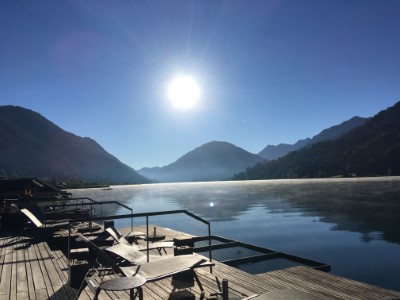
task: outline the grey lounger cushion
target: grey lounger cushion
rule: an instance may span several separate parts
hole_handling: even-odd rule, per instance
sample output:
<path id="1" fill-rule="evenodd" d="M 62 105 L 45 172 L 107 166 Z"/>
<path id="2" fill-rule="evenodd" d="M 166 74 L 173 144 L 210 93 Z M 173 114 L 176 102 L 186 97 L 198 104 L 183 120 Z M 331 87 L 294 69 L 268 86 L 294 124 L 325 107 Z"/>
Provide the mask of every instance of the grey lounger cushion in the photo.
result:
<path id="1" fill-rule="evenodd" d="M 139 275 L 145 278 L 149 282 L 158 280 L 164 278 L 169 277 L 175 274 L 194 269 L 194 268 L 202 266 L 202 264 L 208 262 L 208 261 L 203 258 L 199 256 L 193 255 L 183 255 L 181 256 L 164 258 L 155 262 L 150 262 L 139 266 L 127 267 L 120 267 L 126 276 L 132 276 Z"/>

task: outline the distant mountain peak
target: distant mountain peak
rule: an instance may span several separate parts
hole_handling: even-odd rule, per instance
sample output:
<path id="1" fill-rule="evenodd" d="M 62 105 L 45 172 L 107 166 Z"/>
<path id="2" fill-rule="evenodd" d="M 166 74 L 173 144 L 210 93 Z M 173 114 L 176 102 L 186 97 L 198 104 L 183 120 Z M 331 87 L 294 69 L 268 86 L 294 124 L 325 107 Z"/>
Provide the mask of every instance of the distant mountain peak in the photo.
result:
<path id="1" fill-rule="evenodd" d="M 195 181 L 200 181 L 223 180 L 230 178 L 238 170 L 244 170 L 248 167 L 253 165 L 258 162 L 263 160 L 262 158 L 230 143 L 221 141 L 211 141 L 200 146 L 182 156 L 175 162 L 163 167 L 147 168 L 141 168 L 138 172 L 144 176 L 162 182 L 169 182 L 184 181 L 188 182 Z"/>

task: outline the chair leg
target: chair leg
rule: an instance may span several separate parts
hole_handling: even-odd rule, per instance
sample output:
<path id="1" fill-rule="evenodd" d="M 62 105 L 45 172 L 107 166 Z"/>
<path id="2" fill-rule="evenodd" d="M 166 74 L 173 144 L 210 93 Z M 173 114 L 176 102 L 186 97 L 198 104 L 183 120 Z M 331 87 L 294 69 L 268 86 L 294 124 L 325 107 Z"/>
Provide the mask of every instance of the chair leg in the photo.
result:
<path id="1" fill-rule="evenodd" d="M 204 295 L 204 289 L 195 271 L 193 270 L 191 270 L 194 278 L 195 278 L 196 281 L 200 289 L 202 295 L 203 293 Z"/>
<path id="2" fill-rule="evenodd" d="M 222 280 L 222 286 L 218 277 L 216 275 L 216 280 L 219 291 L 220 292 L 212 293 L 211 296 L 222 296 L 222 300 L 229 300 L 229 290 L 228 281 L 225 279 Z"/>
<path id="3" fill-rule="evenodd" d="M 88 284 L 87 283 L 85 279 L 82 281 L 82 283 L 78 291 L 76 299 L 79 299 L 79 297 L 81 293 Z"/>
<path id="4" fill-rule="evenodd" d="M 142 287 L 138 287 L 137 289 L 136 287 L 137 291 L 135 294 L 135 289 L 131 289 L 130 292 L 130 300 L 134 300 L 136 297 L 137 295 L 139 300 L 143 300 L 143 292 Z"/>
<path id="5" fill-rule="evenodd" d="M 95 292 L 93 300 L 97 300 L 98 298 L 98 296 L 101 290 L 102 289 L 98 288 L 95 290 Z"/>

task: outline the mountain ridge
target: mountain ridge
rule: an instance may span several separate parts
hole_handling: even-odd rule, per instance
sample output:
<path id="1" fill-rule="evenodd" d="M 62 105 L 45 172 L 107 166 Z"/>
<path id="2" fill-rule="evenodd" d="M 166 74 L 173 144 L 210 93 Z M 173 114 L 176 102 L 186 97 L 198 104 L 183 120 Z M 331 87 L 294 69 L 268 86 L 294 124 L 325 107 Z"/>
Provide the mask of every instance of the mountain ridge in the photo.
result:
<path id="1" fill-rule="evenodd" d="M 114 156 L 105 151 L 95 140 L 87 137 L 80 137 L 64 130 L 38 113 L 22 107 L 9 105 L 0 107 L 0 139 L 3 145 L 0 151 L 0 172 L 1 176 L 20 177 L 39 177 L 58 180 L 70 180 L 75 179 L 100 182 L 127 183 L 145 183 L 149 181 L 139 174 L 132 168 L 122 163 Z"/>
<path id="2" fill-rule="evenodd" d="M 378 113 L 373 117 L 367 120 L 365 124 L 352 130 L 336 140 L 320 142 L 290 153 L 276 160 L 264 163 L 259 163 L 243 172 L 236 174 L 232 179 L 241 180 L 268 179 L 279 178 L 319 178 L 323 177 L 382 176 L 387 176 L 400 175 L 400 101 L 396 104 Z"/>
<path id="3" fill-rule="evenodd" d="M 182 156 L 175 162 L 163 167 L 145 168 L 138 170 L 139 174 L 157 181 L 164 182 L 189 181 L 200 181 L 223 180 L 227 179 L 236 172 L 230 173 L 235 170 L 243 170 L 252 165 L 264 159 L 259 156 L 227 142 L 216 141 L 212 141 L 198 147 Z"/>
<path id="4" fill-rule="evenodd" d="M 312 138 L 300 140 L 293 145 L 279 144 L 286 146 L 287 155 L 269 162 L 260 156 L 249 152 L 228 142 L 212 141 L 195 148 L 184 155 L 174 162 L 163 167 L 143 168 L 138 171 L 122 163 L 114 156 L 110 154 L 94 140 L 88 137 L 81 137 L 64 130 L 38 113 L 28 109 L 17 106 L 0 106 L 0 140 L 4 146 L 0 148 L 0 176 L 7 177 L 38 177 L 57 180 L 82 179 L 87 181 L 119 183 L 146 183 L 150 181 L 145 177 L 162 182 L 227 180 L 235 174 L 234 179 L 254 179 L 343 176 L 365 174 L 348 166 L 345 171 L 341 171 L 334 174 L 325 170 L 321 170 L 316 167 L 328 163 L 319 161 L 323 155 L 315 149 L 323 148 L 327 153 L 337 146 L 334 142 L 349 136 L 354 136 L 348 140 L 348 144 L 361 143 L 353 133 L 369 124 L 374 124 L 374 120 L 383 113 L 388 115 L 398 107 L 398 103 L 392 107 L 379 113 L 372 118 L 365 118 L 355 117 L 324 130 Z M 369 129 L 370 135 L 364 135 L 365 139 L 371 139 L 371 132 L 379 139 L 384 135 L 397 136 L 388 128 L 378 125 L 378 130 Z M 304 166 L 295 166 L 292 160 L 299 162 L 301 157 L 308 162 L 308 173 L 303 170 Z M 396 148 L 386 143 L 388 149 L 381 149 L 389 156 L 396 152 Z M 400 127 L 393 119 L 380 122 L 388 122 L 400 131 Z M 336 153 L 336 157 L 329 157 L 329 162 L 336 162 L 341 153 Z M 384 173 L 381 169 L 379 174 L 390 175 L 392 171 L 388 168 Z M 290 165 L 286 171 L 279 171 L 285 163 Z M 372 159 L 361 153 L 360 157 L 367 161 Z M 264 168 L 268 169 L 269 175 L 264 174 Z M 382 146 L 388 141 L 381 139 Z M 300 148 L 292 151 L 293 146 Z M 400 113 L 394 115 L 400 119 Z M 324 148 L 320 145 L 329 145 Z M 259 172 L 259 175 L 250 174 Z M 379 156 L 375 150 L 374 155 Z M 339 146 L 344 149 L 343 145 Z"/>
<path id="5" fill-rule="evenodd" d="M 268 145 L 261 151 L 257 154 L 268 160 L 273 160 L 284 156 L 290 152 L 295 151 L 307 146 L 323 141 L 327 141 L 336 139 L 355 128 L 364 125 L 369 118 L 364 118 L 355 116 L 337 125 L 335 125 L 323 130 L 319 133 L 311 138 L 302 139 L 293 144 L 286 144 L 284 143 L 276 145 Z"/>

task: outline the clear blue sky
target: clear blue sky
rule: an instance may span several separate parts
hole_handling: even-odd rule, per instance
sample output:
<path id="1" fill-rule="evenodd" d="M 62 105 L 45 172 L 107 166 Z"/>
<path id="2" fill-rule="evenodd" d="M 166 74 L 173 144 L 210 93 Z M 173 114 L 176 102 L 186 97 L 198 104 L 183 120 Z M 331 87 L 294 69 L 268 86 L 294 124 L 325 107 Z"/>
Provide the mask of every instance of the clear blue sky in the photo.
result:
<path id="1" fill-rule="evenodd" d="M 228 141 L 253 153 L 258 153 L 268 144 L 293 143 L 302 138 L 311 137 L 324 129 L 357 115 L 367 118 L 400 100 L 400 1 L 336 0 L 252 0 L 236 1 L 200 0 L 162 1 L 40 0 L 34 1 L 0 0 L 0 105 L 20 105 L 38 112 L 62 128 L 77 135 L 91 137 L 117 158 L 136 169 L 146 166 L 161 166 L 171 163 L 194 148 L 212 140 Z M 192 109 L 178 110 L 171 105 L 166 95 L 166 84 L 177 74 L 186 74 L 195 78 L 201 89 L 201 97 Z"/>

